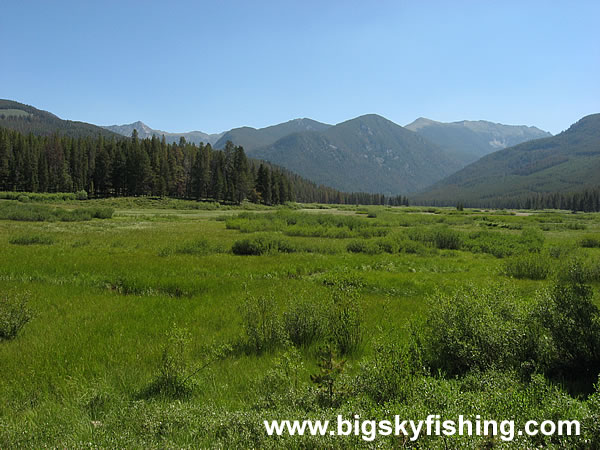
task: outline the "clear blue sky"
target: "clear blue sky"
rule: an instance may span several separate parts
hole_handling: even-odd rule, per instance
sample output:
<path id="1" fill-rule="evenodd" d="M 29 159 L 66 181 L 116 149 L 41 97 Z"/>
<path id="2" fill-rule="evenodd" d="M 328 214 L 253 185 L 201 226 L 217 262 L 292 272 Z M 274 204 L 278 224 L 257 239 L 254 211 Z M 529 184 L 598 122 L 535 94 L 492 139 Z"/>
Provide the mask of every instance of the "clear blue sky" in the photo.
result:
<path id="1" fill-rule="evenodd" d="M 556 134 L 586 114 L 600 112 L 600 1 L 325 1 L 124 1 L 49 1 L 3 0 L 0 10 L 0 98 L 14 99 L 50 111 L 64 118 L 106 125 L 142 120 L 152 127 L 168 131 L 220 131 L 243 125 L 261 127 L 304 116 L 334 124 L 366 113 L 378 113 L 403 126 L 420 116 L 442 121 L 484 119 L 502 123 L 536 125 Z"/>

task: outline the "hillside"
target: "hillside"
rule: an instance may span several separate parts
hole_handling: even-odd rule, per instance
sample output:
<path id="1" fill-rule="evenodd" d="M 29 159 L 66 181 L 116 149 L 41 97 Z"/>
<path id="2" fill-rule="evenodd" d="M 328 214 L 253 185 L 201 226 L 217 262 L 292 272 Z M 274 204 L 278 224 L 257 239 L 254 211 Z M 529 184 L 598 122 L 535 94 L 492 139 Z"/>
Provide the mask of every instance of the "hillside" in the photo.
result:
<path id="1" fill-rule="evenodd" d="M 443 180 L 414 197 L 414 201 L 418 203 L 454 204 L 459 200 L 472 205 L 481 204 L 494 198 L 516 197 L 533 193 L 556 192 L 568 192 L 594 186 L 600 184 L 600 113 L 584 117 L 565 131 L 555 136 L 528 142 L 492 153 Z"/>
<path id="2" fill-rule="evenodd" d="M 241 145 L 248 153 L 258 148 L 271 145 L 281 138 L 296 132 L 318 132 L 323 131 L 331 127 L 330 125 L 315 121 L 311 119 L 304 118 L 300 119 L 296 119 L 283 123 L 259 129 L 248 127 L 235 128 L 223 134 L 215 144 L 215 148 L 223 148 L 228 140 L 237 145 Z"/>
<path id="3" fill-rule="evenodd" d="M 377 115 L 365 115 L 336 125 L 321 132 L 311 131 L 291 134 L 270 145 L 248 152 L 252 157 L 264 159 L 289 169 L 317 183 L 326 184 L 340 190 L 352 191 L 378 192 L 388 194 L 399 194 L 412 192 L 425 187 L 461 168 L 461 163 L 448 156 L 443 150 L 427 141 L 419 135 Z"/>
<path id="4" fill-rule="evenodd" d="M 138 121 L 130 124 L 120 125 L 103 126 L 103 128 L 107 129 L 123 136 L 130 137 L 134 129 L 136 129 L 140 138 L 150 138 L 154 135 L 161 137 L 164 135 L 167 143 L 170 144 L 179 142 L 181 137 L 185 138 L 187 142 L 198 144 L 201 142 L 213 145 L 224 133 L 214 134 L 209 134 L 199 131 L 194 131 L 182 133 L 174 133 L 153 129 L 151 128 L 141 121 Z"/>
<path id="5" fill-rule="evenodd" d="M 57 132 L 63 135 L 75 138 L 82 137 L 97 137 L 100 135 L 110 138 L 118 135 L 108 130 L 88 123 L 61 119 L 55 115 L 46 111 L 39 110 L 31 106 L 10 100 L 0 99 L 0 126 L 18 131 L 24 134 L 34 133 L 34 135 L 45 136 Z"/>
<path id="6" fill-rule="evenodd" d="M 450 153 L 466 165 L 471 163 L 486 155 L 504 148 L 510 147 L 527 141 L 551 136 L 551 134 L 535 127 L 506 125 L 483 121 L 464 121 L 449 123 L 439 122 L 424 118 L 420 118 L 405 127 L 416 132 Z"/>

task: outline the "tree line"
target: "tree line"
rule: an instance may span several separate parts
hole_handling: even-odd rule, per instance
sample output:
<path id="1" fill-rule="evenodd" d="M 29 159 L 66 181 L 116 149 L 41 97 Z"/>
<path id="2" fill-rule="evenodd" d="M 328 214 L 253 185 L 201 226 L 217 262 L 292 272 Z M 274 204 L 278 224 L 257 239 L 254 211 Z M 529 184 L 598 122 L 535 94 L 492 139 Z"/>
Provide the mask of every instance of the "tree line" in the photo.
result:
<path id="1" fill-rule="evenodd" d="M 388 198 L 381 194 L 343 192 L 311 182 L 291 172 L 268 163 L 247 158 L 243 148 L 228 142 L 223 150 L 213 149 L 210 144 L 195 144 L 186 142 L 182 137 L 178 143 L 167 144 L 164 137 L 140 139 L 135 129 L 131 138 L 72 137 L 54 133 L 48 136 L 26 135 L 15 130 L 0 128 L 0 190 L 35 192 L 72 192 L 85 191 L 91 196 L 99 197 L 116 196 L 160 196 L 239 203 L 245 200 L 272 205 L 291 201 L 346 204 L 408 204 L 408 198 L 400 196 Z"/>
<path id="2" fill-rule="evenodd" d="M 515 196 L 502 196 L 490 198 L 483 200 L 477 200 L 451 201 L 447 200 L 439 201 L 432 199 L 422 203 L 432 206 L 453 206 L 462 207 L 508 209 L 530 209 L 534 210 L 549 209 L 554 209 L 589 212 L 600 212 L 600 186 L 596 186 L 576 191 L 566 192 L 526 193 Z"/>

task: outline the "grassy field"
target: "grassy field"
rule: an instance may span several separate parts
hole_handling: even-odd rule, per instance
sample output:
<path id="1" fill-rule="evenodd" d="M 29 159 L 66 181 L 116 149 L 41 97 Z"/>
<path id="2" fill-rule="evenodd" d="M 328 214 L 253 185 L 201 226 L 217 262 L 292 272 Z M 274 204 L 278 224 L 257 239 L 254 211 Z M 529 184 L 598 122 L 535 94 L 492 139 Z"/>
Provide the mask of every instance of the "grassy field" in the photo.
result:
<path id="1" fill-rule="evenodd" d="M 0 211 L 12 209 L 0 219 L 0 295 L 6 307 L 27 316 L 15 337 L 0 339 L 0 448 L 89 447 L 179 448 L 184 447 L 291 447 L 418 446 L 422 448 L 518 448 L 538 446 L 595 448 L 600 432 L 600 396 L 595 391 L 598 371 L 572 378 L 557 361 L 563 348 L 557 343 L 545 358 L 512 359 L 525 337 L 505 342 L 497 339 L 519 335 L 533 312 L 560 278 L 575 266 L 592 290 L 591 303 L 597 305 L 600 274 L 600 215 L 549 211 L 528 213 L 407 207 L 400 208 L 302 205 L 274 208 L 245 206 L 253 211 L 193 202 L 143 199 L 112 199 L 34 203 L 0 199 Z M 420 420 L 433 413 L 449 417 L 478 414 L 500 420 L 576 418 L 583 422 L 584 437 L 570 438 L 554 436 L 518 437 L 512 444 L 488 437 L 421 438 L 416 444 L 397 437 L 380 437 L 370 444 L 359 437 L 268 437 L 262 420 L 349 417 L 355 413 L 375 420 L 397 414 Z M 487 340 L 460 361 L 431 347 L 435 340 L 441 347 L 457 335 L 435 328 L 453 313 L 472 325 L 457 342 L 481 332 Z M 339 371 L 328 370 L 332 391 L 313 378 L 332 360 L 346 362 Z M 460 305 L 485 322 L 476 326 L 460 315 Z M 546 326 L 556 343 L 561 332 Z M 31 207 L 47 208 L 32 217 Z M 573 365 L 596 360 L 575 359 Z M 87 213 L 72 212 L 87 207 Z"/>

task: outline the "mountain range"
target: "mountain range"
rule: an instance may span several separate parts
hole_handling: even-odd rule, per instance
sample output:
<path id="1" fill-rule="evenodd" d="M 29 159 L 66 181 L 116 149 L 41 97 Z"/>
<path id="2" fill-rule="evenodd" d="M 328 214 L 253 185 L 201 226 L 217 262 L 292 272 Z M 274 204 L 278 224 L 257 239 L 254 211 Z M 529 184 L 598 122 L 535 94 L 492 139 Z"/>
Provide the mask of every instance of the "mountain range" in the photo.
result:
<path id="1" fill-rule="evenodd" d="M 318 183 L 326 184 L 341 190 L 391 194 L 413 192 L 423 188 L 459 169 L 462 165 L 452 155 L 426 140 L 421 136 L 394 123 L 378 115 L 370 114 L 346 121 L 321 131 L 306 131 L 289 134 L 270 145 L 254 149 L 247 153 L 252 157 L 266 160 L 289 169 Z"/>
<path id="2" fill-rule="evenodd" d="M 572 192 L 600 185 L 600 114 L 592 114 L 581 119 L 565 131 L 555 136 L 527 142 L 489 154 L 459 171 L 440 181 L 412 198 L 418 203 L 455 204 L 460 201 L 473 205 L 482 204 L 496 198 L 512 198 L 533 193 L 558 192 Z"/>
<path id="3" fill-rule="evenodd" d="M 220 139 L 223 133 L 215 134 L 209 134 L 199 131 L 194 131 L 182 133 L 174 133 L 157 130 L 151 128 L 141 121 L 138 121 L 130 124 L 103 126 L 106 129 L 123 136 L 131 136 L 134 129 L 136 129 L 140 138 L 150 138 L 154 136 L 160 137 L 165 136 L 166 142 L 170 144 L 179 142 L 182 136 L 188 142 L 196 144 L 202 143 L 209 143 L 213 145 Z"/>
<path id="4" fill-rule="evenodd" d="M 247 152 L 251 152 L 256 149 L 273 144 L 278 140 L 293 133 L 302 132 L 320 132 L 332 127 L 330 125 L 305 118 L 291 120 L 287 122 L 259 129 L 248 127 L 235 128 L 223 134 L 219 140 L 215 143 L 215 148 L 223 148 L 228 140 L 237 145 L 242 145 Z"/>
<path id="5" fill-rule="evenodd" d="M 436 144 L 443 149 L 452 153 L 466 165 L 471 163 L 490 153 L 528 141 L 551 136 L 552 134 L 531 126 L 521 126 L 505 125 L 481 120 L 477 121 L 464 121 L 448 123 L 439 122 L 424 118 L 420 118 L 405 126 L 407 129 L 417 132 L 431 142 Z"/>
<path id="6" fill-rule="evenodd" d="M 600 185 L 600 114 L 587 116 L 556 136 L 534 127 L 502 125 L 484 121 L 466 121 L 446 123 L 420 118 L 403 128 L 379 115 L 369 114 L 334 125 L 303 118 L 259 129 L 243 127 L 212 135 L 198 131 L 186 133 L 169 133 L 150 128 L 142 122 L 104 127 L 82 122 L 64 120 L 51 113 L 9 100 L 0 100 L 0 126 L 15 129 L 25 134 L 47 135 L 57 132 L 73 137 L 102 136 L 109 138 L 129 136 L 135 128 L 141 138 L 163 134 L 169 143 L 184 137 L 190 143 L 208 142 L 216 148 L 222 148 L 227 141 L 243 146 L 251 157 L 265 160 L 286 168 L 315 182 L 346 191 L 359 191 L 390 194 L 412 194 L 413 202 L 422 203 L 454 204 L 458 201 L 474 205 L 495 198 L 511 198 L 539 192 L 565 192 Z"/>
<path id="7" fill-rule="evenodd" d="M 67 120 L 64 120 L 49 112 L 37 109 L 32 106 L 23 104 L 12 100 L 0 99 L 0 127 L 10 128 L 18 131 L 24 134 L 47 135 L 57 132 L 70 137 L 82 137 L 91 136 L 96 137 L 100 135 L 109 138 L 118 136 L 117 134 L 98 126 L 83 122 Z"/>

